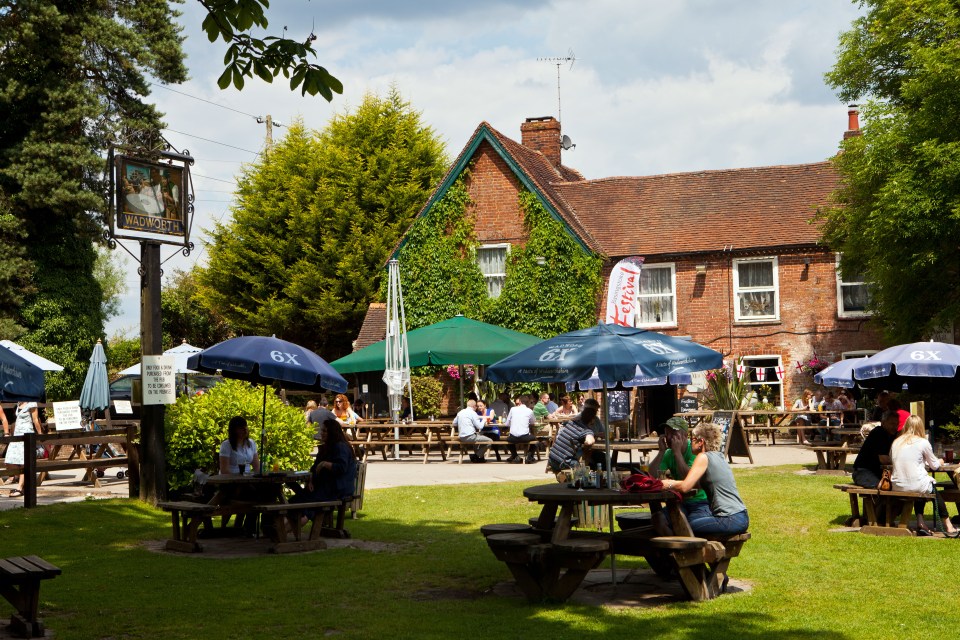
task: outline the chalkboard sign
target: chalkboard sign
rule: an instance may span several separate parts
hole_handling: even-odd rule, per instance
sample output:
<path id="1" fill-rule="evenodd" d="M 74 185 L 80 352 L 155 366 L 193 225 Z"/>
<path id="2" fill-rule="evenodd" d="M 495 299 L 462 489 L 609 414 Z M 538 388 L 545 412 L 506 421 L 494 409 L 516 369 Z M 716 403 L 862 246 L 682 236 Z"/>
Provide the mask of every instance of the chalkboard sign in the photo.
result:
<path id="1" fill-rule="evenodd" d="M 612 422 L 617 421 L 626 420 L 629 416 L 629 392 L 620 390 L 608 391 L 607 397 L 608 407 L 608 420 Z"/>
<path id="2" fill-rule="evenodd" d="M 732 411 L 714 411 L 711 422 L 720 428 L 721 432 L 721 442 L 720 451 L 726 454 L 729 441 L 728 436 L 731 423 L 734 415 Z"/>
<path id="3" fill-rule="evenodd" d="M 684 413 L 697 411 L 699 408 L 697 398 L 693 397 L 684 397 L 679 400 L 680 413 Z"/>

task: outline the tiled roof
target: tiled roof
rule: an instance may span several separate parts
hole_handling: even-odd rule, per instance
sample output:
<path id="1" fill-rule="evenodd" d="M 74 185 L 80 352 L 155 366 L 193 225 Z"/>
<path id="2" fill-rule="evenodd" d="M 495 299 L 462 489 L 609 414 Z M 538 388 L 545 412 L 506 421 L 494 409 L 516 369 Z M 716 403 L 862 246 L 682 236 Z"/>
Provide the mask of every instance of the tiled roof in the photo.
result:
<path id="1" fill-rule="evenodd" d="M 385 339 L 386 335 L 386 303 L 370 303 L 361 328 L 354 343 L 354 352 Z"/>
<path id="2" fill-rule="evenodd" d="M 812 164 L 709 171 L 638 177 L 619 177 L 551 185 L 598 242 L 607 256 L 646 255 L 722 250 L 728 244 L 735 250 L 793 245 L 815 245 L 819 236 L 817 227 L 809 223 L 818 206 L 825 204 L 838 182 L 838 175 L 826 161 Z"/>

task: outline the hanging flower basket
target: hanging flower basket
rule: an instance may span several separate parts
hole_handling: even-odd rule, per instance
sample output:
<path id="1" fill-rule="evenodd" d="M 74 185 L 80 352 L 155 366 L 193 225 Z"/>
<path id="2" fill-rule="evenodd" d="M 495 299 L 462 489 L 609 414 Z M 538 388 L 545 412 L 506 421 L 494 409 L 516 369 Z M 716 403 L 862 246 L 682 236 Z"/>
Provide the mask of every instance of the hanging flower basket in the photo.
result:
<path id="1" fill-rule="evenodd" d="M 458 365 L 449 365 L 446 369 L 448 375 L 452 380 L 460 380 L 460 374 Z M 475 371 L 473 365 L 464 365 L 464 376 L 465 380 L 472 380 L 475 376 Z"/>
<path id="2" fill-rule="evenodd" d="M 831 364 L 827 361 L 822 359 L 815 354 L 808 360 L 803 362 L 797 361 L 797 368 L 801 373 L 810 375 L 812 376 L 821 371 Z"/>

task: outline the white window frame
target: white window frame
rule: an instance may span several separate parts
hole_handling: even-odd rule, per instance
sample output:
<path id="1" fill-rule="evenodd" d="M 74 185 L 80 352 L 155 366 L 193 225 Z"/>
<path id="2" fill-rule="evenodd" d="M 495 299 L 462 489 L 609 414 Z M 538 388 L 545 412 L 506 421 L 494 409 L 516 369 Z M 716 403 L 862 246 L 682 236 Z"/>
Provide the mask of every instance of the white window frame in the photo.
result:
<path id="1" fill-rule="evenodd" d="M 777 355 L 751 355 L 741 357 L 741 364 L 747 367 L 751 370 L 749 379 L 747 382 L 748 389 L 755 392 L 760 386 L 767 385 L 773 390 L 777 392 L 777 397 L 766 399 L 775 406 L 784 407 L 784 394 L 785 380 L 779 380 L 776 375 L 775 371 L 777 367 L 783 367 L 783 362 L 781 356 Z M 772 366 L 768 365 L 765 368 L 767 376 L 763 382 L 755 381 L 753 379 L 756 375 L 754 371 L 756 368 L 753 363 L 760 360 L 776 360 L 776 364 Z M 762 397 L 757 393 L 757 402 L 761 401 Z"/>
<path id="2" fill-rule="evenodd" d="M 504 266 L 504 271 L 501 273 L 485 273 L 483 274 L 487 288 L 487 295 L 491 298 L 497 298 L 502 293 L 503 285 L 501 285 L 500 291 L 495 295 L 491 295 L 490 278 L 502 278 L 505 285 L 506 269 L 506 264 L 510 254 L 511 248 L 510 243 L 492 243 L 480 245 L 477 249 L 477 253 L 476 258 L 478 267 L 480 267 L 480 251 L 487 249 L 505 249 Z"/>
<path id="3" fill-rule="evenodd" d="M 675 263 L 658 263 L 654 264 L 644 264 L 640 270 L 659 269 L 670 269 L 670 289 L 672 320 L 668 321 L 654 322 L 645 323 L 640 321 L 639 315 L 640 299 L 647 297 L 663 297 L 664 294 L 657 294 L 655 293 L 645 294 L 640 291 L 638 286 L 637 301 L 637 306 L 638 312 L 636 326 L 641 327 L 672 327 L 677 326 L 677 302 L 676 279 L 676 267 Z"/>
<path id="4" fill-rule="evenodd" d="M 778 259 L 775 255 L 766 257 L 734 259 L 733 264 L 733 276 L 734 284 L 733 299 L 735 318 L 735 322 L 762 322 L 779 321 L 779 305 L 780 301 Z M 740 278 L 739 269 L 741 264 L 768 262 L 772 265 L 772 287 L 741 287 L 739 282 Z M 742 293 L 758 293 L 765 292 L 773 290 L 773 314 L 760 316 L 745 316 L 741 315 L 739 300 Z"/>
<path id="5" fill-rule="evenodd" d="M 846 351 L 841 353 L 841 359 L 843 360 L 855 358 L 868 357 L 879 352 L 876 350 L 855 350 L 853 351 Z"/>
<path id="6" fill-rule="evenodd" d="M 837 307 L 838 317 L 843 318 L 856 318 L 869 317 L 873 315 L 871 311 L 867 310 L 862 310 L 848 311 L 844 309 L 843 294 L 843 286 L 868 286 L 869 282 L 861 281 L 847 282 L 842 279 L 841 268 L 841 254 L 837 253 L 835 259 L 835 270 L 837 285 Z"/>

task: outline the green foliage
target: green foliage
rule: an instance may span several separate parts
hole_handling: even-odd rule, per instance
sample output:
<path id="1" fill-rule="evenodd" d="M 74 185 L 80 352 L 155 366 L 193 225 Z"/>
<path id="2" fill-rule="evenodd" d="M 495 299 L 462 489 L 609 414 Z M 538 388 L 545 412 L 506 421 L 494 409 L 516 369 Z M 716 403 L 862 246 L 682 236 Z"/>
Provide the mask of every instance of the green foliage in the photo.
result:
<path id="1" fill-rule="evenodd" d="M 238 205 L 233 212 L 233 221 L 214 228 L 208 267 L 199 274 L 203 303 L 241 332 L 276 335 L 311 348 L 330 360 L 348 353 L 370 302 L 377 298 L 388 255 L 441 176 L 445 165 L 442 146 L 434 131 L 420 123 L 420 117 L 394 88 L 386 98 L 369 95 L 355 112 L 336 116 L 325 131 L 310 133 L 300 124 L 290 127 L 286 137 L 239 179 Z"/>
<path id="2" fill-rule="evenodd" d="M 404 292 L 405 310 L 408 330 L 423 327 L 449 318 L 461 313 L 469 317 L 477 317 L 487 298 L 486 286 L 474 256 L 474 250 L 477 243 L 474 228 L 474 219 L 465 212 L 470 201 L 462 175 L 433 206 L 417 219 L 408 231 L 398 255 Z"/>
<path id="3" fill-rule="evenodd" d="M 586 252 L 569 233 L 561 222 L 550 215 L 536 197 L 527 191 L 519 195 L 526 230 L 529 235 L 526 245 L 512 248 L 508 259 L 505 283 L 499 298 L 490 301 L 482 319 L 488 322 L 544 338 L 591 326 L 597 322 L 597 304 L 602 288 L 602 259 Z M 544 265 L 538 264 L 538 258 L 543 258 Z"/>
<path id="4" fill-rule="evenodd" d="M 175 270 L 169 281 L 164 284 L 161 293 L 161 310 L 163 329 L 162 343 L 165 350 L 180 344 L 185 341 L 194 346 L 205 348 L 226 340 L 234 335 L 233 329 L 225 319 L 205 306 L 197 280 L 196 271 Z"/>
<path id="5" fill-rule="evenodd" d="M 180 396 L 175 404 L 167 407 L 165 414 L 166 451 L 168 483 L 171 490 L 182 489 L 191 485 L 194 471 L 199 468 L 209 473 L 219 470 L 219 445 L 226 439 L 229 419 L 238 415 L 247 418 L 250 436 L 259 446 L 263 418 L 263 389 L 236 380 L 226 380 L 203 394 L 194 396 Z M 315 443 L 313 439 L 314 430 L 306 425 L 302 410 L 284 405 L 273 393 L 267 392 L 265 451 L 260 452 L 261 464 L 269 465 L 276 461 L 282 469 L 303 469 L 309 466 L 310 452 Z"/>
<path id="6" fill-rule="evenodd" d="M 290 80 L 290 90 L 301 88 L 302 95 L 322 95 L 327 101 L 331 101 L 334 93 L 343 94 L 343 84 L 322 66 L 310 62 L 309 58 L 317 56 L 312 44 L 315 37 L 312 32 L 304 42 L 273 36 L 255 38 L 248 34 L 255 28 L 266 29 L 269 23 L 263 10 L 269 6 L 268 0 L 199 0 L 208 13 L 201 25 L 211 43 L 221 39 L 229 44 L 224 61 L 226 67 L 218 81 L 218 87 L 225 89 L 232 84 L 240 91 L 244 86 L 244 78 L 256 76 L 269 84 L 281 73 Z"/>
<path id="7" fill-rule="evenodd" d="M 708 371 L 706 375 L 707 383 L 707 390 L 700 400 L 702 408 L 714 410 L 731 410 L 740 409 L 750 390 L 747 376 L 740 376 L 726 368 Z"/>
<path id="8" fill-rule="evenodd" d="M 860 276 L 874 285 L 872 306 L 890 341 L 905 342 L 922 339 L 951 324 L 960 314 L 960 253 L 956 250 L 960 231 L 960 103 L 955 99 L 960 92 L 960 16 L 954 3 L 946 0 L 865 0 L 865 14 L 841 37 L 837 63 L 826 78 L 844 101 L 867 99 L 861 110 L 865 123 L 861 135 L 844 141 L 843 152 L 831 160 L 843 179 L 832 206 L 821 212 L 824 239 L 843 256 L 843 277 Z"/>
<path id="9" fill-rule="evenodd" d="M 26 257 L 26 250 L 24 243 L 26 233 L 17 217 L 13 214 L 9 199 L 0 190 L 0 338 L 16 340 L 26 331 L 18 322 L 18 310 L 23 296 L 28 295 L 34 291 L 32 280 L 33 265 Z"/>
<path id="10" fill-rule="evenodd" d="M 436 377 L 424 376 L 411 376 L 411 388 L 413 399 L 413 414 L 416 419 L 421 420 L 431 415 L 436 416 L 441 415 L 440 406 L 442 395 L 442 384 Z"/>
<path id="11" fill-rule="evenodd" d="M 127 368 L 141 361 L 141 342 L 139 337 L 128 337 L 122 334 L 117 334 L 108 338 L 104 345 L 108 362 L 108 372 L 112 377 L 117 372 Z"/>
<path id="12" fill-rule="evenodd" d="M 108 320 L 119 313 L 121 297 L 127 290 L 125 279 L 127 267 L 122 253 L 110 251 L 103 247 L 97 247 L 93 271 L 93 276 L 102 291 L 102 299 L 101 308 L 104 320 Z"/>
<path id="13" fill-rule="evenodd" d="M 532 193 L 522 192 L 519 197 L 528 238 L 526 245 L 512 247 L 508 258 L 505 282 L 500 296 L 495 299 L 488 298 L 485 280 L 476 261 L 477 240 L 474 230 L 475 219 L 466 211 L 470 202 L 464 182 L 466 175 L 460 177 L 432 207 L 417 219 L 408 232 L 399 253 L 408 328 L 416 328 L 438 322 L 460 313 L 483 321 L 545 338 L 592 325 L 596 320 L 596 304 L 602 288 L 601 259 L 584 251 L 562 224 L 550 215 Z"/>
<path id="14" fill-rule="evenodd" d="M 109 140 L 148 145 L 156 142 L 161 125 L 159 113 L 141 100 L 149 91 L 143 73 L 160 82 L 180 82 L 186 79 L 175 12 L 165 0 L 144 0 L 137 2 L 50 2 L 46 0 L 19 0 L 0 9 L 0 40 L 3 44 L 3 60 L 0 64 L 0 147 L 0 192 L 9 196 L 9 213 L 17 219 L 25 236 L 26 255 L 0 252 L 0 275 L 11 269 L 4 263 L 20 264 L 25 256 L 33 267 L 33 289 L 18 297 L 12 306 L 28 333 L 20 340 L 25 346 L 66 367 L 64 372 L 47 375 L 48 399 L 77 398 L 95 340 L 102 337 L 104 291 L 93 275 L 96 256 L 93 247 L 101 235 L 106 188 L 103 177 L 105 151 Z"/>

